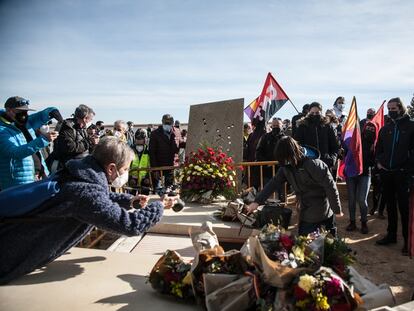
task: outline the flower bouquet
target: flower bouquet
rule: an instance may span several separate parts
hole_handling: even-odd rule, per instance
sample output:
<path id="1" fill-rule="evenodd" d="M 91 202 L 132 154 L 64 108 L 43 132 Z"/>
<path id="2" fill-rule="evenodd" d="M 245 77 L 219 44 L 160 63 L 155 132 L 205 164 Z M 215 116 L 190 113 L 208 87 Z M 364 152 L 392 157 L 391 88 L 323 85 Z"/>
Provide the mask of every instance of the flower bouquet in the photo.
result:
<path id="1" fill-rule="evenodd" d="M 320 265 L 319 258 L 306 244 L 298 243 L 298 240 L 287 232 L 283 228 L 269 224 L 262 229 L 258 237 L 250 237 L 242 248 L 241 252 L 245 255 L 248 260 L 256 265 L 265 283 L 274 287 L 281 288 L 286 288 L 297 275 L 304 272 L 312 273 L 318 269 Z"/>
<path id="2" fill-rule="evenodd" d="M 362 301 L 357 294 L 353 293 L 346 283 L 330 269 L 322 266 L 315 274 L 304 274 L 297 278 L 292 288 L 293 292 L 294 306 L 299 310 L 310 310 L 321 311 L 325 310 L 338 311 L 350 311 L 355 310 Z"/>
<path id="3" fill-rule="evenodd" d="M 233 159 L 223 152 L 221 148 L 201 147 L 196 153 L 191 152 L 180 173 L 181 187 L 181 197 L 186 201 L 208 203 L 219 196 L 223 196 L 227 199 L 231 199 L 235 197 L 235 178 L 236 174 Z"/>
<path id="4" fill-rule="evenodd" d="M 194 297 L 192 289 L 190 267 L 191 269 L 191 264 L 185 263 L 177 252 L 169 250 L 167 250 L 154 266 L 148 278 L 149 282 L 154 289 L 161 293 L 171 295 L 183 299 Z"/>

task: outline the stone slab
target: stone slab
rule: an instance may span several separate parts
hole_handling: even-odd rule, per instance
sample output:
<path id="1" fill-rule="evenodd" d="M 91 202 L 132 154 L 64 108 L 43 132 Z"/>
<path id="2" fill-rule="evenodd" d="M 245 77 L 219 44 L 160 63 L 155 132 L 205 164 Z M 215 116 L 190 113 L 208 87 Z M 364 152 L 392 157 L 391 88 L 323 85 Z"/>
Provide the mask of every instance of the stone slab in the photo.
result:
<path id="1" fill-rule="evenodd" d="M 146 281 L 146 277 L 160 256 L 136 253 L 117 253 L 100 250 L 73 248 L 67 253 L 42 269 L 20 278 L 5 286 L 0 286 L 0 310 L 15 311 L 29 310 L 34 311 L 57 310 L 63 311 L 86 310 L 92 311 L 97 310 L 144 310 L 148 311 L 171 310 L 199 310 L 197 306 L 191 304 L 179 302 L 171 298 L 156 293 Z"/>
<path id="2" fill-rule="evenodd" d="M 195 255 L 195 251 L 193 247 L 191 239 L 187 236 L 167 235 L 161 234 L 148 233 L 144 237 L 135 247 L 132 251 L 132 253 L 150 255 L 160 257 L 164 254 L 166 250 L 173 250 L 178 252 L 183 258 L 188 259 L 193 259 Z"/>
<path id="3" fill-rule="evenodd" d="M 160 223 L 150 229 L 149 232 L 162 234 L 183 235 L 188 236 L 189 230 L 193 230 L 200 227 L 203 222 L 208 221 L 212 222 L 214 232 L 216 233 L 220 241 L 229 242 L 238 242 L 243 243 L 250 236 L 257 233 L 257 230 L 244 227 L 240 232 L 241 222 L 223 222 L 212 215 L 222 206 L 227 204 L 227 202 L 219 202 L 221 203 L 203 204 L 199 204 L 193 203 L 187 204 L 181 212 L 176 213 L 170 209 L 164 211 L 164 215 Z"/>
<path id="4" fill-rule="evenodd" d="M 243 141 L 243 120 L 244 98 L 194 105 L 190 106 L 188 133 L 186 145 L 186 155 L 192 151 L 196 151 L 199 147 L 201 143 L 207 143 L 211 146 L 221 146 L 224 152 L 233 157 L 234 161 L 238 163 L 242 161 Z"/>

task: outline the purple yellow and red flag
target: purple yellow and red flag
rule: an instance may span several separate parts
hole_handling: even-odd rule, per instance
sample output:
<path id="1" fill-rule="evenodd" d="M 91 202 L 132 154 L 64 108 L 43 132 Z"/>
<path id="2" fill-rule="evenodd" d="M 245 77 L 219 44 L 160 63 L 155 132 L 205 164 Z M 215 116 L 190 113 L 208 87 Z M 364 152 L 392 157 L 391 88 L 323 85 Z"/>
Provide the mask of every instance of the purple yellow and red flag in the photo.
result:
<path id="1" fill-rule="evenodd" d="M 252 120 L 258 118 L 261 120 L 269 121 L 272 117 L 289 99 L 287 95 L 281 87 L 277 82 L 269 71 L 263 89 L 260 95 L 247 106 L 244 111 L 248 117 Z"/>
<path id="2" fill-rule="evenodd" d="M 346 150 L 345 158 L 339 161 L 338 170 L 338 175 L 343 178 L 348 177 L 352 177 L 357 176 L 361 174 L 363 169 L 362 146 L 360 124 L 357 111 L 357 104 L 354 96 L 351 105 L 349 114 L 342 131 L 342 135 L 343 145 Z"/>

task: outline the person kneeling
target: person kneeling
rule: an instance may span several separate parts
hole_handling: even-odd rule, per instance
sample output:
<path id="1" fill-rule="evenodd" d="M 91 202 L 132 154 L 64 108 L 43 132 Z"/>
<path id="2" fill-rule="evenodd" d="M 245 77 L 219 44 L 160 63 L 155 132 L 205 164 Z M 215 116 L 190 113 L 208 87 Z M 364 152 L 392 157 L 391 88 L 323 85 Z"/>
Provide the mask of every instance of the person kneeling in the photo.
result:
<path id="1" fill-rule="evenodd" d="M 134 153 L 127 144 L 114 137 L 106 137 L 99 142 L 92 154 L 82 159 L 75 159 L 67 162 L 63 170 L 57 172 L 50 178 L 58 182 L 60 191 L 27 214 L 19 221 L 4 221 L 0 226 L 0 283 L 3 284 L 43 266 L 65 253 L 69 249 L 79 243 L 89 232 L 95 226 L 107 231 L 129 236 L 139 235 L 147 230 L 161 219 L 164 207 L 169 208 L 174 204 L 174 200 L 164 201 L 157 201 L 147 204 L 148 198 L 141 195 L 135 197 L 129 194 L 110 192 L 108 185 L 119 187 L 128 182 L 128 172 Z M 139 201 L 138 209 L 131 208 L 135 200 Z"/>

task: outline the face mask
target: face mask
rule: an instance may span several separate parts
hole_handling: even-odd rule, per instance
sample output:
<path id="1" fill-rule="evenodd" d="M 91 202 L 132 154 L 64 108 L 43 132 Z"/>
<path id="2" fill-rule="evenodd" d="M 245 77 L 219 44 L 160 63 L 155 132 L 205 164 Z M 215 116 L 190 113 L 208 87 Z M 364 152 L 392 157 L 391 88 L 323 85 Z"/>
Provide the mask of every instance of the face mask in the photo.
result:
<path id="1" fill-rule="evenodd" d="M 50 132 L 50 129 L 48 125 L 42 125 L 39 129 L 40 133 L 44 135 L 45 135 Z"/>
<path id="2" fill-rule="evenodd" d="M 130 172 L 126 171 L 121 175 L 120 176 L 117 170 L 117 178 L 113 181 L 111 185 L 116 188 L 120 188 L 121 187 L 127 183 L 129 178 L 129 173 Z"/>
<path id="3" fill-rule="evenodd" d="M 367 119 L 372 120 L 374 116 L 373 114 L 367 114 Z"/>
<path id="4" fill-rule="evenodd" d="M 315 123 L 319 122 L 321 119 L 321 115 L 310 115 L 310 120 Z"/>
<path id="5" fill-rule="evenodd" d="M 281 129 L 279 128 L 272 128 L 272 134 L 275 135 L 279 134 L 281 131 Z"/>
<path id="6" fill-rule="evenodd" d="M 122 137 L 122 133 L 120 131 L 116 131 L 115 129 L 114 134 L 114 136 L 117 138 L 121 138 Z"/>
<path id="7" fill-rule="evenodd" d="M 21 124 L 25 124 L 27 120 L 28 115 L 27 112 L 28 111 L 24 111 L 16 113 L 15 118 L 16 121 Z"/>
<path id="8" fill-rule="evenodd" d="M 139 153 L 143 151 L 144 150 L 144 146 L 142 145 L 138 145 L 134 148 L 136 148 L 137 152 L 139 152 Z"/>
<path id="9" fill-rule="evenodd" d="M 166 132 L 170 132 L 172 128 L 172 126 L 167 124 L 163 124 L 165 125 L 161 125 L 163 126 L 163 130 Z"/>
<path id="10" fill-rule="evenodd" d="M 344 107 L 344 105 L 342 104 L 337 104 L 336 106 L 338 110 L 342 112 Z"/>
<path id="11" fill-rule="evenodd" d="M 397 111 L 389 111 L 388 114 L 390 118 L 395 120 L 396 119 L 399 117 L 399 112 Z"/>

